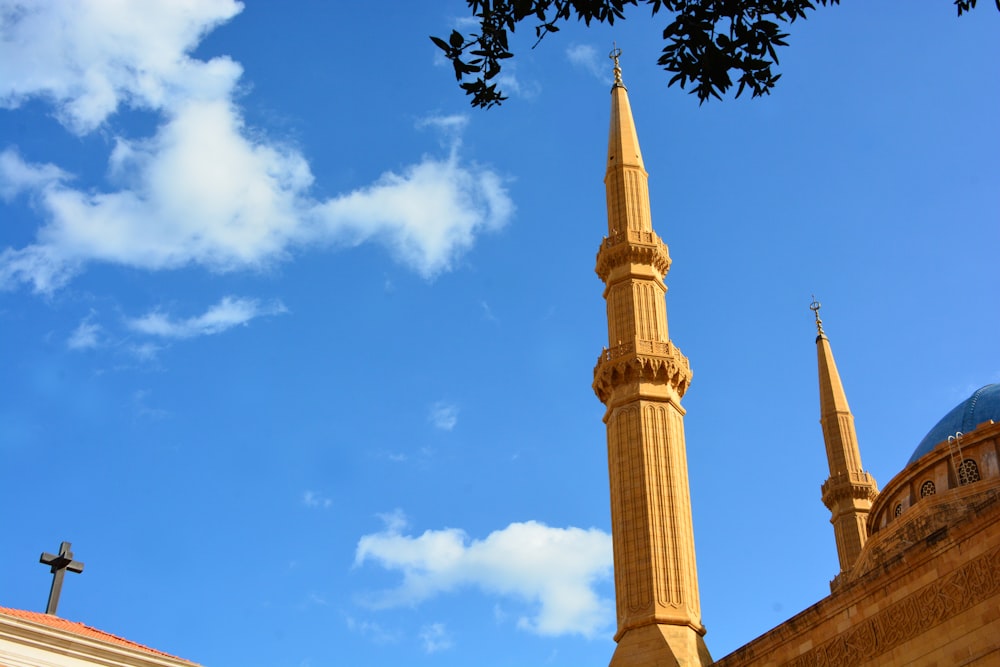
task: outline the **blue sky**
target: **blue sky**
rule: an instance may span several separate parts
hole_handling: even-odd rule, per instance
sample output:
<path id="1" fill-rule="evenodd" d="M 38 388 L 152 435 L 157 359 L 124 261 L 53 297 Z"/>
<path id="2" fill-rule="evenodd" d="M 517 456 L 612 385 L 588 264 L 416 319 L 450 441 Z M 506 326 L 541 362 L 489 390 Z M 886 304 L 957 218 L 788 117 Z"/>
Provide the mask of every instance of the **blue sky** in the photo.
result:
<path id="1" fill-rule="evenodd" d="M 655 66 L 664 20 L 634 10 L 614 29 L 570 24 L 535 48 L 527 25 L 503 76 L 510 101 L 489 112 L 472 111 L 429 39 L 467 21 L 464 3 L 170 2 L 0 5 L 0 499 L 5 510 L 0 566 L 0 605 L 43 611 L 50 578 L 37 556 L 69 539 L 86 572 L 68 576 L 59 614 L 214 667 L 365 665 L 604 665 L 613 651 L 614 616 L 603 408 L 590 389 L 593 365 L 607 335 L 594 255 L 606 227 L 603 185 L 611 76 L 607 53 L 616 39 L 650 179 L 654 224 L 673 256 L 667 301 L 672 340 L 690 357 L 695 377 L 684 402 L 703 617 L 710 649 L 718 658 L 823 597 L 838 566 L 833 537 L 818 489 L 827 474 L 819 425 L 810 294 L 816 293 L 854 413 L 865 465 L 884 486 L 939 417 L 981 385 L 1000 380 L 997 293 L 1000 17 L 990 6 L 957 20 L 951 2 L 886 1 L 825 9 L 793 27 L 773 96 L 699 105 Z"/>

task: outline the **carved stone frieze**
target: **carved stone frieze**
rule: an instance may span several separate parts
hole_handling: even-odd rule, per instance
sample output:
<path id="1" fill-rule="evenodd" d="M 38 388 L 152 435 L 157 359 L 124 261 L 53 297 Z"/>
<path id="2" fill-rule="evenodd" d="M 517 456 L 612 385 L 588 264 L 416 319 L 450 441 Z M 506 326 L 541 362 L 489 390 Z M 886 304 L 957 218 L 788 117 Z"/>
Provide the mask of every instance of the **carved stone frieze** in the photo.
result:
<path id="1" fill-rule="evenodd" d="M 786 663 L 787 667 L 853 667 L 885 653 L 982 602 L 1000 593 L 1000 548 L 996 548 L 926 586 L 812 650 Z"/>

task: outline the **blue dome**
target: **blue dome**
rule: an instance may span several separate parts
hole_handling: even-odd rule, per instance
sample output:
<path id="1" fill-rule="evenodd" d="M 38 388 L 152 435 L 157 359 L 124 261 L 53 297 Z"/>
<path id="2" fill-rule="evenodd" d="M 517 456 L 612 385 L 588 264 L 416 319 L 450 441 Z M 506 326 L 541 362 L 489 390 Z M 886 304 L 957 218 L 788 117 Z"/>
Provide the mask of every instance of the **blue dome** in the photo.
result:
<path id="1" fill-rule="evenodd" d="M 979 389 L 945 415 L 920 442 L 906 465 L 910 465 L 931 451 L 936 445 L 958 432 L 969 433 L 979 424 L 992 419 L 1000 423 L 1000 384 L 990 384 Z"/>

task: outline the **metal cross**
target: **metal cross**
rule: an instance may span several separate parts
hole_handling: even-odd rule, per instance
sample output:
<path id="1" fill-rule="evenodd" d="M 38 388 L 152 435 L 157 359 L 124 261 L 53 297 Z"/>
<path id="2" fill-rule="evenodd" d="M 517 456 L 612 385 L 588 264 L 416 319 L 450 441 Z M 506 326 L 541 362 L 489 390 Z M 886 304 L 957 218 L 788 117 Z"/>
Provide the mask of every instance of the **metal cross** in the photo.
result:
<path id="1" fill-rule="evenodd" d="M 62 542 L 58 556 L 43 552 L 40 557 L 40 563 L 49 565 L 53 576 L 53 580 L 47 604 L 46 614 L 55 615 L 66 570 L 76 573 L 82 573 L 85 564 L 73 560 L 73 554 L 70 550 L 71 542 Z"/>

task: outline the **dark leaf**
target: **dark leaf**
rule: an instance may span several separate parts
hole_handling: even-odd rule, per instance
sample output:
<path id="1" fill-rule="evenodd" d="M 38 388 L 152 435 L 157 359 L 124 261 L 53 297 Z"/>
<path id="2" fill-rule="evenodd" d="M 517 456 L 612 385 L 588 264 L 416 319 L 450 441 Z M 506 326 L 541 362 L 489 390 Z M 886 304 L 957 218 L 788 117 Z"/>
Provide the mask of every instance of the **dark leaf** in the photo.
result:
<path id="1" fill-rule="evenodd" d="M 560 32 L 560 23 L 575 18 L 588 26 L 595 22 L 613 25 L 616 19 L 624 19 L 624 7 L 645 4 L 653 17 L 661 11 L 670 13 L 669 22 L 661 33 L 665 44 L 656 63 L 671 75 L 667 86 L 693 84 L 689 92 L 696 95 L 700 104 L 713 98 L 720 99 L 733 88 L 733 76 L 738 81 L 733 96 L 738 97 L 749 89 L 754 97 L 770 94 L 781 74 L 772 74 L 771 67 L 779 63 L 778 47 L 787 46 L 788 33 L 781 31 L 784 25 L 806 18 L 817 6 L 838 6 L 841 0 L 465 0 L 479 24 L 480 33 L 466 37 L 454 29 L 446 41 L 437 37 L 430 38 L 452 63 L 461 89 L 471 96 L 472 106 L 486 108 L 498 105 L 506 98 L 488 80 L 496 79 L 501 73 L 501 61 L 514 57 L 508 47 L 508 31 L 512 33 L 525 20 L 532 24 L 538 45 L 547 34 Z M 975 8 L 978 0 L 952 0 L 959 16 Z M 468 62 L 460 60 L 466 53 L 474 59 Z M 474 82 L 466 79 L 471 76 L 479 76 Z M 1000 11 L 1000 0 L 994 1 Z"/>
<path id="2" fill-rule="evenodd" d="M 445 41 L 437 37 L 431 36 L 430 38 L 434 43 L 436 45 L 447 53 L 450 52 L 451 48 Z"/>

